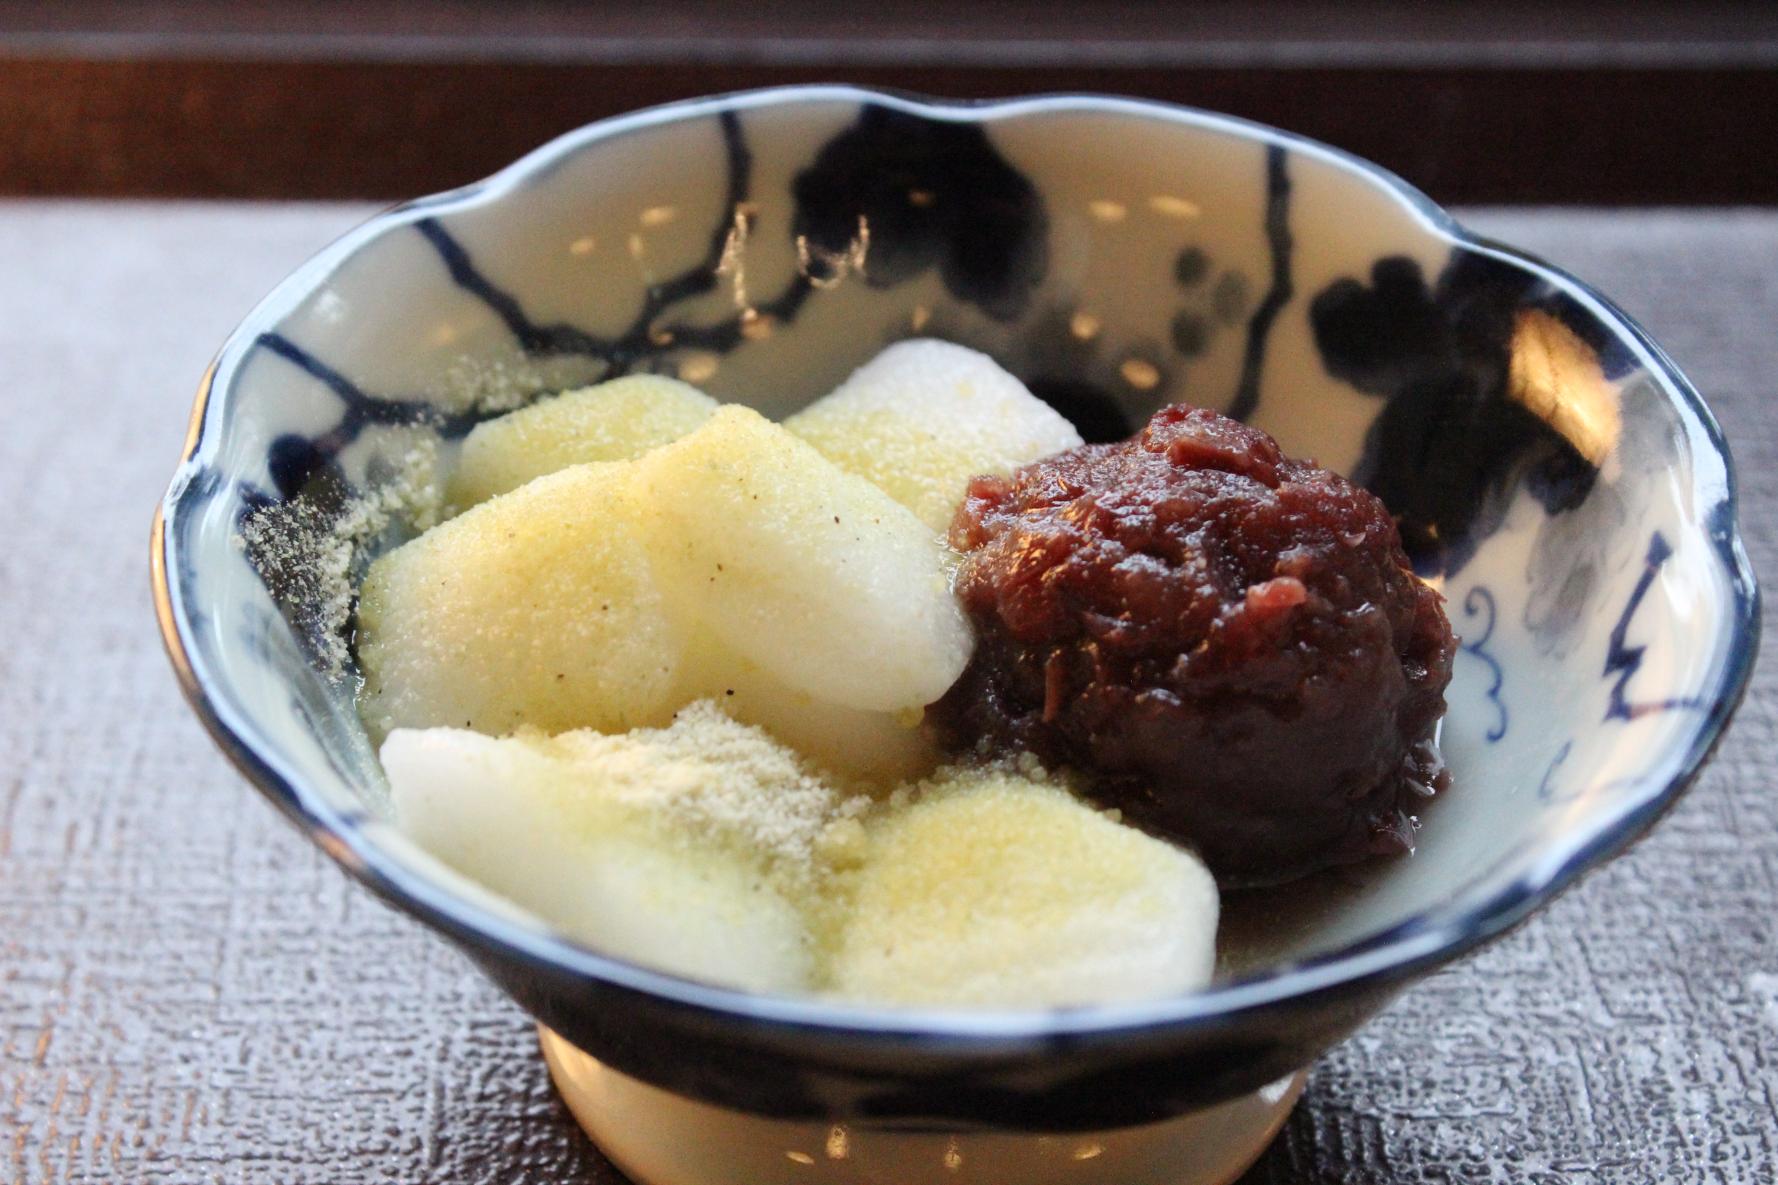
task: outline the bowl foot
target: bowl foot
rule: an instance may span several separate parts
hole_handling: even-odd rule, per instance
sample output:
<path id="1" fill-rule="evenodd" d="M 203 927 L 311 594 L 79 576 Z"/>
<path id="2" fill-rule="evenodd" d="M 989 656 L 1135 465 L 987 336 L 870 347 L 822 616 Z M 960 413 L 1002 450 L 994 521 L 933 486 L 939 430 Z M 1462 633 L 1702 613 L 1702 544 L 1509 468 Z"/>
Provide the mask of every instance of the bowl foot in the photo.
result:
<path id="1" fill-rule="evenodd" d="M 1227 1185 L 1249 1167 L 1275 1136 L 1300 1094 L 1307 1071 L 1297 1072 L 1244 1097 L 1158 1123 L 1109 1131 L 1054 1134 L 1019 1132 L 906 1130 L 869 1121 L 841 1123 L 771 1119 L 684 1098 L 617 1072 L 540 1025 L 540 1040 L 553 1080 L 577 1121 L 606 1155 L 638 1185 L 709 1185 L 740 1180 L 752 1185 L 1039 1185 L 1128 1185 L 1136 1181 L 1167 1185 Z"/>

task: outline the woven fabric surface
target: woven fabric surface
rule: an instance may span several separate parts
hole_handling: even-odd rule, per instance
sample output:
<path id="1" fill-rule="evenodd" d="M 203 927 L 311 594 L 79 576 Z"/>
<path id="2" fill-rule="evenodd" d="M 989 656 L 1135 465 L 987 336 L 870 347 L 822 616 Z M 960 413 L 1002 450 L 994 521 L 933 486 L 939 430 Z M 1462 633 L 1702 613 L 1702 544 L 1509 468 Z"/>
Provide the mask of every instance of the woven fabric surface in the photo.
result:
<path id="1" fill-rule="evenodd" d="M 214 750 L 181 700 L 155 633 L 147 581 L 148 520 L 180 449 L 192 392 L 212 351 L 251 304 L 304 257 L 371 212 L 364 206 L 0 203 L 0 499 L 9 540 L 0 555 L 0 1183 L 619 1183 L 554 1097 L 528 1020 L 445 944 L 371 899 L 279 819 Z M 1498 944 L 1427 979 L 1315 1067 L 1302 1103 L 1246 1185 L 1707 1181 L 1755 1185 L 1778 1175 L 1778 677 L 1763 663 L 1729 738 L 1690 794 L 1650 837 Z M 1778 212 L 1480 210 L 1467 219 L 1479 230 L 1546 256 L 1594 282 L 1642 321 L 1703 390 L 1733 443 L 1743 488 L 1742 526 L 1759 572 L 1778 572 L 1778 350 Z"/>

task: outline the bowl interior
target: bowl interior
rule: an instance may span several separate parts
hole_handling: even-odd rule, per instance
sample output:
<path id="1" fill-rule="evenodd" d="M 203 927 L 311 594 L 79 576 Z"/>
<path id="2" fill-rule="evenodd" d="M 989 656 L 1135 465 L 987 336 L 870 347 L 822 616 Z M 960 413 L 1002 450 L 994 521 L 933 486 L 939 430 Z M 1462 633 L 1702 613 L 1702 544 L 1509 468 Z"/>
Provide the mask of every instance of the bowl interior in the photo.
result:
<path id="1" fill-rule="evenodd" d="M 1377 943 L 1503 927 L 1588 859 L 1627 840 L 1701 758 L 1746 673 L 1752 588 L 1735 541 L 1727 460 L 1695 395 L 1636 329 L 1579 284 L 1530 260 L 1468 239 L 1407 187 L 1333 151 L 1226 119 L 1114 100 L 1049 98 L 981 107 L 936 105 L 836 89 L 748 95 L 646 113 L 572 134 L 481 185 L 395 209 L 348 236 L 282 285 L 224 347 L 165 510 L 166 609 L 177 632 L 174 656 L 249 770 L 353 870 L 429 886 L 433 905 L 484 928 L 551 942 L 541 923 L 483 893 L 406 842 L 387 822 L 382 780 L 352 708 L 349 573 L 412 529 L 399 480 L 449 460 L 453 444 L 475 421 L 543 393 L 628 370 L 664 371 L 779 416 L 820 395 L 893 339 L 940 335 L 989 352 L 1100 440 L 1122 435 L 1160 404 L 1181 399 L 1229 410 L 1379 492 L 1399 518 L 1418 567 L 1441 586 L 1462 641 L 1443 738 L 1454 786 L 1427 811 L 1416 856 L 1230 902 L 1224 981 L 1278 976 Z"/>

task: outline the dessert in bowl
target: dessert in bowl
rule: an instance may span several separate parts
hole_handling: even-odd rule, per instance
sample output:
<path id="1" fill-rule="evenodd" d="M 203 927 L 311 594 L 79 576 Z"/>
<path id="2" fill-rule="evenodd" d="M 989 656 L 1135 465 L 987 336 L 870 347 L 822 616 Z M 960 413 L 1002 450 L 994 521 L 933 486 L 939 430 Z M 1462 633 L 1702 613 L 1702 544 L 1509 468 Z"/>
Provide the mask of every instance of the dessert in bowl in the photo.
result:
<path id="1" fill-rule="evenodd" d="M 1634 324 L 1580 282 L 1504 248 L 1475 241 L 1399 180 L 1321 146 L 1219 116 L 1115 99 L 1053 98 L 952 106 L 835 87 L 745 94 L 651 111 L 570 134 L 480 185 L 397 208 L 343 239 L 284 283 L 227 343 L 201 395 L 187 452 L 154 533 L 162 622 L 187 693 L 228 754 L 350 873 L 457 942 L 552 1033 L 559 1082 L 600 1069 L 605 1114 L 624 1110 L 609 1088 L 722 1116 L 848 1131 L 848 1156 L 778 1157 L 792 1171 L 858 1160 L 867 1130 L 918 1129 L 946 1150 L 966 1132 L 1156 1131 L 1181 1118 L 1260 1099 L 1246 1144 L 1270 1131 L 1294 1075 L 1415 977 L 1501 932 L 1647 827 L 1695 773 L 1737 702 L 1755 649 L 1755 590 L 1737 539 L 1727 452 L 1696 393 Z M 382 769 L 356 708 L 355 595 L 362 570 L 437 514 L 427 497 L 474 426 L 533 399 L 626 373 L 670 374 L 777 419 L 794 414 L 891 343 L 918 335 L 986 352 L 1092 441 L 1125 438 L 1164 405 L 1190 401 L 1252 424 L 1380 496 L 1420 577 L 1441 590 L 1459 636 L 1441 741 L 1452 784 L 1424 813 L 1413 854 L 1227 899 L 1215 980 L 1201 991 L 1064 1008 L 913 1008 L 728 988 L 660 972 L 577 942 L 447 867 L 393 824 Z M 656 1180 L 671 1172 L 629 1148 L 619 1160 Z M 295 529 L 271 539 L 253 529 L 272 510 Z M 1105 1171 L 1114 1156 L 1068 1162 Z"/>

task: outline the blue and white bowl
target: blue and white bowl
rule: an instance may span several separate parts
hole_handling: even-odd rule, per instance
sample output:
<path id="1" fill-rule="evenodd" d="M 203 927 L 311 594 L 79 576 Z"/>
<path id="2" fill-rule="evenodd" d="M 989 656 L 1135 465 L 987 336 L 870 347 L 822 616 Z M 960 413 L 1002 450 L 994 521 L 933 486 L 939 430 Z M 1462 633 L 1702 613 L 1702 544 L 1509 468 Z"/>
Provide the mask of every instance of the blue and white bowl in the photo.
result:
<path id="1" fill-rule="evenodd" d="M 1500 934 L 1643 832 L 1692 780 L 1740 699 L 1757 643 L 1756 587 L 1738 539 L 1730 459 L 1708 409 L 1659 348 L 1605 298 L 1551 266 L 1473 236 L 1389 173 L 1324 146 L 1234 119 L 1143 102 L 1077 96 L 961 105 L 827 86 L 742 94 L 652 110 L 569 133 L 479 185 L 396 207 L 351 233 L 288 278 L 230 337 L 200 391 L 184 456 L 155 526 L 153 552 L 161 626 L 184 689 L 224 752 L 351 875 L 458 944 L 538 1019 L 610 1067 L 676 1094 L 770 1117 L 1058 1128 L 1144 1123 L 1245 1094 L 1309 1063 L 1416 977 Z M 477 419 L 545 392 L 630 370 L 665 371 L 778 416 L 818 396 L 893 339 L 941 335 L 989 352 L 1099 439 L 1123 435 L 1157 405 L 1182 399 L 1227 410 L 1376 490 L 1398 516 L 1417 566 L 1443 589 L 1462 642 L 1442 741 L 1455 784 L 1426 814 L 1418 852 L 1263 911 L 1233 901 L 1225 969 L 1209 991 L 1140 1003 L 1040 1012 L 922 1012 L 743 994 L 647 970 L 578 945 L 449 871 L 390 824 L 381 776 L 354 712 L 346 577 L 408 528 L 364 513 L 404 465 L 441 458 Z M 242 525 L 272 506 L 320 533 L 278 549 L 242 545 Z"/>

